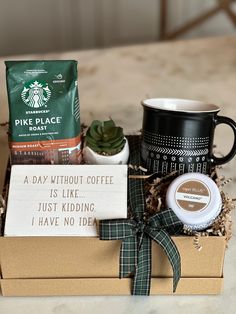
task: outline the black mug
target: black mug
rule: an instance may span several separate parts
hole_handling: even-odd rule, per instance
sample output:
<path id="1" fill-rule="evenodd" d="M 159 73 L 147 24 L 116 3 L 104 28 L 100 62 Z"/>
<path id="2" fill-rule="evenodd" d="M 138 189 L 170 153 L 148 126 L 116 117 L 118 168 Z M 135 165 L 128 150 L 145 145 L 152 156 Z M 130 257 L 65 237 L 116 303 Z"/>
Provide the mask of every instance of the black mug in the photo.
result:
<path id="1" fill-rule="evenodd" d="M 156 172 L 162 176 L 177 170 L 179 174 L 189 172 L 197 172 L 209 174 L 212 166 L 224 164 L 232 159 L 236 153 L 236 123 L 230 118 L 217 115 L 220 110 L 219 106 L 198 101 L 182 99 L 149 99 L 142 101 L 144 112 L 143 117 L 141 155 L 144 167 L 148 169 L 149 173 Z M 219 158 L 213 155 L 213 145 L 215 126 L 223 123 L 229 125 L 232 129 L 234 133 L 234 142 L 231 150 L 225 157 Z"/>

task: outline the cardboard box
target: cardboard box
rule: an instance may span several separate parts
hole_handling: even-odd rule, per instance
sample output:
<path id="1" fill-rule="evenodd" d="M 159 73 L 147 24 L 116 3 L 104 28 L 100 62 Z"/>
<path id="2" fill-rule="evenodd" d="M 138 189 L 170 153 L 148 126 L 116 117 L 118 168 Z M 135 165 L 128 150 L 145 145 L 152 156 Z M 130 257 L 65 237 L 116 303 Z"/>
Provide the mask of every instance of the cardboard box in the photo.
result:
<path id="1" fill-rule="evenodd" d="M 119 279 L 119 261 L 120 241 L 101 241 L 97 238 L 67 237 L 0 237 L 0 264 L 1 276 L 0 283 L 3 296 L 37 296 L 60 295 L 130 295 L 132 282 L 130 278 Z M 223 267 L 226 241 L 224 237 L 201 237 L 200 242 L 203 248 L 200 252 L 193 246 L 193 237 L 186 236 L 172 237 L 180 252 L 181 258 L 182 276 L 175 294 L 219 294 L 223 286 Z M 172 270 L 169 262 L 165 254 L 157 244 L 152 243 L 152 273 L 151 294 L 172 294 Z M 0 171 L 1 177 L 4 171 Z"/>
<path id="2" fill-rule="evenodd" d="M 2 294 L 6 296 L 39 295 L 103 295 L 130 294 L 131 286 L 131 279 L 119 279 L 119 255 L 120 241 L 101 241 L 97 238 L 63 237 L 0 237 L 1 282 Z M 225 237 L 204 237 L 200 238 L 203 249 L 199 252 L 193 245 L 193 237 L 172 237 L 181 254 L 182 266 L 182 276 L 176 294 L 217 294 L 221 292 L 223 281 L 223 267 L 225 248 Z M 172 294 L 172 271 L 169 261 L 159 246 L 153 243 L 152 248 L 152 283 L 151 294 Z"/>

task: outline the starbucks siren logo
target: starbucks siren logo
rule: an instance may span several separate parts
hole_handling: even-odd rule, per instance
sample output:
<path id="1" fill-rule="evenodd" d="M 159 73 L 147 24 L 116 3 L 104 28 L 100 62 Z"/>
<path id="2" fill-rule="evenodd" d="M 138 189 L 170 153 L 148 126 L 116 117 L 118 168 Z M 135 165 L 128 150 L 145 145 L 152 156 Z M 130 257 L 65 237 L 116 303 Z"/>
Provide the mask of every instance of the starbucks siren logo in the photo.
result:
<path id="1" fill-rule="evenodd" d="M 40 81 L 31 81 L 27 83 L 26 83 L 23 90 L 21 94 L 21 97 L 23 101 L 27 106 L 35 108 L 39 108 L 45 105 L 49 100 L 51 96 L 51 91 L 49 88 L 47 83 Z"/>

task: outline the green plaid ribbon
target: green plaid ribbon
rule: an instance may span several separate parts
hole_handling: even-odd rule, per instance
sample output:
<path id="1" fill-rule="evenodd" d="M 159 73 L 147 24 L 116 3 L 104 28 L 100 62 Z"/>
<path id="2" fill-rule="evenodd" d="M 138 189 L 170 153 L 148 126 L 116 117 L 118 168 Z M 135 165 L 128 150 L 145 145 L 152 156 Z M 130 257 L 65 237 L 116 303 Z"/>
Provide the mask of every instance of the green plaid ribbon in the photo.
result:
<path id="1" fill-rule="evenodd" d="M 123 219 L 101 220 L 99 230 L 101 240 L 122 240 L 120 255 L 120 278 L 126 277 L 133 273 L 134 277 L 132 291 L 132 295 L 149 295 L 150 291 L 151 277 L 151 241 L 153 240 L 163 248 L 170 262 L 173 269 L 173 291 L 174 293 L 181 275 L 181 268 L 180 255 L 177 248 L 170 235 L 177 234 L 180 232 L 183 226 L 173 211 L 169 209 L 158 213 L 148 219 L 145 219 L 145 201 L 143 189 L 143 180 L 129 179 L 129 203 L 133 216 L 129 219 Z M 130 162 L 135 165 L 140 165 L 140 138 L 136 136 L 129 138 L 130 152 L 131 150 Z M 142 174 L 141 170 L 130 169 L 129 174 Z"/>

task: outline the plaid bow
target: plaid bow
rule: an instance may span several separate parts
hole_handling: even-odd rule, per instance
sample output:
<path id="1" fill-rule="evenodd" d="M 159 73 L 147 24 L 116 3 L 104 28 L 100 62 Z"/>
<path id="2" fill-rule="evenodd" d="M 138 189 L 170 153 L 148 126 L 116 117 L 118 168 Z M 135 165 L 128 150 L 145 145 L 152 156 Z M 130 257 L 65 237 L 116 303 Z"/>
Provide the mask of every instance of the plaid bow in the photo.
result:
<path id="1" fill-rule="evenodd" d="M 122 240 L 120 255 L 120 279 L 134 273 L 134 278 L 132 292 L 133 295 L 149 295 L 150 291 L 151 271 L 151 241 L 153 240 L 161 246 L 167 255 L 172 266 L 173 270 L 173 291 L 175 292 L 181 273 L 181 269 L 180 256 L 177 248 L 170 235 L 179 233 L 182 228 L 182 224 L 172 210 L 166 210 L 158 213 L 148 219 L 145 219 L 145 199 L 143 191 L 143 180 L 129 179 L 129 203 L 131 210 L 133 216 L 129 219 L 123 219 L 101 220 L 99 230 L 101 240 Z M 129 140 L 131 154 L 130 158 L 131 164 L 140 164 L 139 155 L 140 137 L 130 137 Z M 143 174 L 140 170 L 131 169 L 129 174 Z"/>

